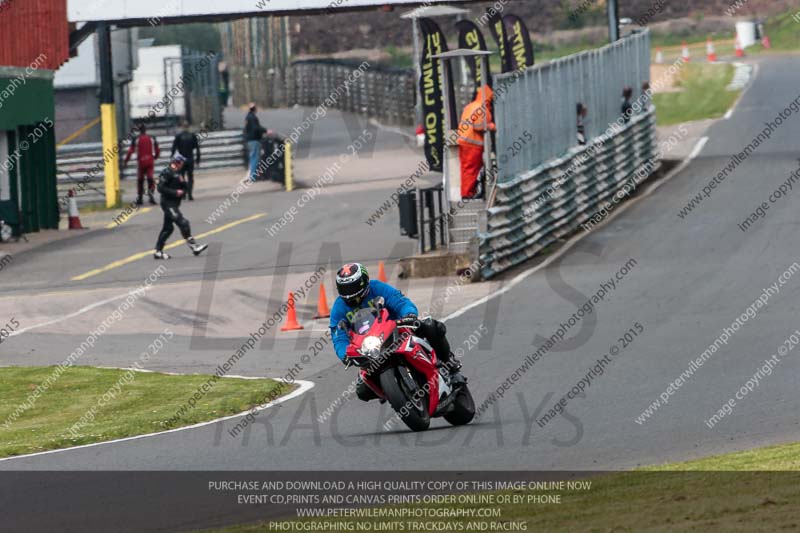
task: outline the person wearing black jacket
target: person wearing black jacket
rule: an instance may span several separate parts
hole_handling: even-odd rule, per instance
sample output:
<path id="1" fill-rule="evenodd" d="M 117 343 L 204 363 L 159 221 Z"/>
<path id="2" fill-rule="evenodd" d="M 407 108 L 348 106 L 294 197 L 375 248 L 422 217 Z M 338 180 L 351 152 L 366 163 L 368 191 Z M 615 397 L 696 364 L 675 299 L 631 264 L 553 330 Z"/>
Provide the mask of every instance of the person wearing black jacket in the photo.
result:
<path id="1" fill-rule="evenodd" d="M 623 101 L 621 107 L 621 112 L 623 119 L 624 123 L 629 123 L 631 119 L 633 112 L 633 107 L 631 101 L 633 95 L 633 91 L 631 87 L 626 86 L 623 91 Z"/>
<path id="2" fill-rule="evenodd" d="M 196 257 L 208 248 L 208 244 L 198 244 L 192 236 L 189 222 L 183 215 L 180 210 L 181 201 L 187 190 L 187 184 L 181 173 L 186 160 L 179 152 L 173 158 L 169 166 L 160 173 L 157 188 L 161 196 L 160 203 L 164 216 L 163 226 L 158 238 L 154 255 L 154 259 L 167 259 L 171 257 L 163 251 L 167 240 L 174 230 L 174 225 L 178 226 L 183 237 Z"/>
<path id="3" fill-rule="evenodd" d="M 245 119 L 244 137 L 247 145 L 249 160 L 249 170 L 250 180 L 254 183 L 257 179 L 257 171 L 261 149 L 261 140 L 266 131 L 260 124 L 259 120 L 256 114 L 257 108 L 255 103 L 249 104 L 249 111 Z"/>
<path id="4" fill-rule="evenodd" d="M 181 175 L 188 178 L 187 196 L 189 201 L 193 201 L 194 169 L 196 164 L 199 168 L 201 155 L 200 151 L 198 137 L 195 133 L 191 132 L 189 122 L 184 120 L 182 124 L 183 130 L 175 136 L 172 147 L 171 156 L 174 156 L 176 152 L 181 154 L 186 159 Z"/>

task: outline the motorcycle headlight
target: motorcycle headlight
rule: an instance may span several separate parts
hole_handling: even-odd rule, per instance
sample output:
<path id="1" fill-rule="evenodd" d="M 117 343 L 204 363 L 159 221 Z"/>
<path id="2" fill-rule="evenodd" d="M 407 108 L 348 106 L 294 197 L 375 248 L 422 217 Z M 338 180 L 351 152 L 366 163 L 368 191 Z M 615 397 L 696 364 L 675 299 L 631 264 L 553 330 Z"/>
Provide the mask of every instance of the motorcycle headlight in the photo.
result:
<path id="1" fill-rule="evenodd" d="M 364 339 L 358 352 L 367 357 L 376 357 L 380 352 L 383 342 L 382 335 L 381 337 L 375 336 L 368 336 L 364 338 Z"/>

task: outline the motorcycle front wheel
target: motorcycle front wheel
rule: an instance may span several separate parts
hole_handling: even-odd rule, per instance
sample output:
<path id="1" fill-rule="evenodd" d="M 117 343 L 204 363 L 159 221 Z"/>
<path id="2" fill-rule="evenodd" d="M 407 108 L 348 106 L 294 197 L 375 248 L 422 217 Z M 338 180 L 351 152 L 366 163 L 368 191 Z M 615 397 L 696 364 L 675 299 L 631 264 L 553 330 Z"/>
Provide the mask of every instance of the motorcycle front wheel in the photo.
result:
<path id="1" fill-rule="evenodd" d="M 473 398 L 466 384 L 458 391 L 454 404 L 454 408 L 450 413 L 443 415 L 446 421 L 455 426 L 468 424 L 474 418 L 475 412 L 475 407 Z"/>
<path id="2" fill-rule="evenodd" d="M 408 383 L 416 383 L 409 369 L 404 366 L 392 367 L 380 374 L 380 384 L 387 399 L 394 410 L 405 424 L 413 431 L 423 431 L 428 429 L 430 424 L 430 416 L 427 408 L 429 395 L 417 386 L 414 390 L 410 390 Z"/>

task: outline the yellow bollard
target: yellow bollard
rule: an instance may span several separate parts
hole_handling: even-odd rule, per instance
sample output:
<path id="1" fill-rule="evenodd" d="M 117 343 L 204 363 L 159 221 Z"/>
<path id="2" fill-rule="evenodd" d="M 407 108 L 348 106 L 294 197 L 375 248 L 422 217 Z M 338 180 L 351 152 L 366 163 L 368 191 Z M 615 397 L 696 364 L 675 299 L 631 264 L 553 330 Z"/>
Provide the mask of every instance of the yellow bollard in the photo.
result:
<path id="1" fill-rule="evenodd" d="M 293 180 L 292 157 L 292 153 L 291 144 L 289 141 L 285 141 L 284 157 L 285 169 L 285 187 L 286 191 L 293 191 Z"/>
<path id="2" fill-rule="evenodd" d="M 110 208 L 118 206 L 121 200 L 120 195 L 119 152 L 116 118 L 115 104 L 101 104 L 102 136 L 102 140 L 104 168 L 104 176 L 106 207 Z"/>

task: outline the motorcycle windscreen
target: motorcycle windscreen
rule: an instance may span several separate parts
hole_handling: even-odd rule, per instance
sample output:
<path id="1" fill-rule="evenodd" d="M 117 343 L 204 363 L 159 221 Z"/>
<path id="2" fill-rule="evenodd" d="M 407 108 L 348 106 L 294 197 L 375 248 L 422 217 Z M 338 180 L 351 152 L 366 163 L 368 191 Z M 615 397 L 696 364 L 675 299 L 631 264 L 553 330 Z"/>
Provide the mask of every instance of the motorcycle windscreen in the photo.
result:
<path id="1" fill-rule="evenodd" d="M 360 309 L 356 312 L 351 321 L 351 327 L 356 334 L 361 335 L 365 335 L 373 325 L 377 318 L 376 314 L 371 309 L 366 308 Z"/>

